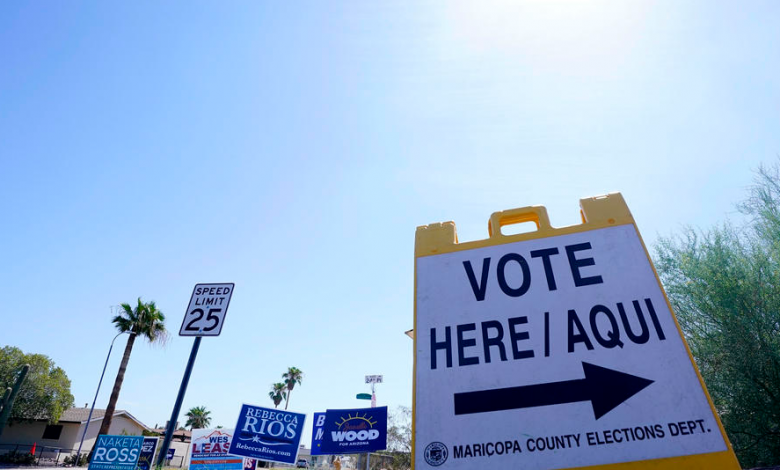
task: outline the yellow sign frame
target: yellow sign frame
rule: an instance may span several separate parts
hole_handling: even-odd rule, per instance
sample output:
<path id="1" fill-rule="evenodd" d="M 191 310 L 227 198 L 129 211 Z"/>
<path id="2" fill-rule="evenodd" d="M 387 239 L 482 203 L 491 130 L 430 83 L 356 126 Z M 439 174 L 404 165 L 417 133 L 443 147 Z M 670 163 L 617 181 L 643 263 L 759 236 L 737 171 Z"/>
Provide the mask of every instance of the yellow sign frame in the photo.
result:
<path id="1" fill-rule="evenodd" d="M 454 222 L 436 223 L 417 227 L 415 244 L 414 326 L 417 327 L 417 258 L 506 244 L 516 242 L 589 231 L 621 225 L 633 225 L 635 229 L 681 338 L 727 447 L 726 451 L 666 458 L 573 468 L 615 470 L 739 470 L 740 467 L 722 423 L 690 350 L 645 244 L 625 201 L 620 193 L 612 193 L 605 195 L 580 200 L 582 224 L 558 228 L 552 228 L 545 206 L 531 206 L 492 213 L 488 226 L 489 238 L 470 242 L 459 243 Z M 415 469 L 416 456 L 417 376 L 417 335 L 413 334 L 414 346 L 411 469 Z M 533 222 L 536 226 L 536 231 L 511 235 L 501 234 L 501 227 L 524 222 Z"/>

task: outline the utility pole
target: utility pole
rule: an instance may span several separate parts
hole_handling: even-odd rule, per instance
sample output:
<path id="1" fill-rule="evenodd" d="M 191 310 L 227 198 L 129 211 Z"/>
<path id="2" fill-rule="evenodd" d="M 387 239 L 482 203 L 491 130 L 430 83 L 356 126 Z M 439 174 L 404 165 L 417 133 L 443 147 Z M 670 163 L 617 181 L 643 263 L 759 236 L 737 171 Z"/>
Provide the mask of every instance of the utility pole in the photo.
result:
<path id="1" fill-rule="evenodd" d="M 371 383 L 371 408 L 376 408 L 376 394 L 375 387 L 377 383 L 383 383 L 383 375 L 369 375 L 365 376 L 366 383 Z M 368 452 L 366 462 L 366 470 L 370 470 L 370 452 Z"/>

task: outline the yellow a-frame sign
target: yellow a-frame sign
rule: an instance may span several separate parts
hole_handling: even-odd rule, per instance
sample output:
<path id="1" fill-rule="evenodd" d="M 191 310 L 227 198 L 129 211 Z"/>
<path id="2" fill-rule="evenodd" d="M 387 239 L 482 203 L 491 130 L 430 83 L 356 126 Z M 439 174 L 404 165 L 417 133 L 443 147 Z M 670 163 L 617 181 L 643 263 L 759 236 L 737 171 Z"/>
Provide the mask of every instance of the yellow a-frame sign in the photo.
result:
<path id="1" fill-rule="evenodd" d="M 494 213 L 490 218 L 488 239 L 458 244 L 454 222 L 433 224 L 417 228 L 415 251 L 415 343 L 413 433 L 413 469 L 424 470 L 607 468 L 617 470 L 660 469 L 739 470 L 738 462 L 684 339 L 634 221 L 622 196 L 618 193 L 581 200 L 582 225 L 553 229 L 544 207 L 537 206 Z M 503 236 L 501 227 L 518 222 L 535 222 L 537 231 Z"/>

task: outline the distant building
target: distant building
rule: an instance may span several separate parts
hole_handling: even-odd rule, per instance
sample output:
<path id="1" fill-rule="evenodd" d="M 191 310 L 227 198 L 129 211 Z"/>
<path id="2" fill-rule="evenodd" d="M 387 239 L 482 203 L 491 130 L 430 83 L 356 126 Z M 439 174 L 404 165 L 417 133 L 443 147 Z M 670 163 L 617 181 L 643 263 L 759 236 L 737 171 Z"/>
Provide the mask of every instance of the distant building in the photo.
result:
<path id="1" fill-rule="evenodd" d="M 174 431 L 172 440 L 174 441 L 185 442 L 189 443 L 191 440 L 192 432 L 185 429 L 179 428 Z M 152 430 L 152 431 L 158 434 L 162 437 L 164 437 L 166 433 L 167 428 L 156 428 Z"/>
<path id="2" fill-rule="evenodd" d="M 76 453 L 89 415 L 89 408 L 71 408 L 63 412 L 57 424 L 50 424 L 45 420 L 38 420 L 31 422 L 18 422 L 7 425 L 0 436 L 0 454 L 16 450 L 20 452 L 29 452 L 35 443 L 37 457 L 61 463 L 65 456 Z M 142 435 L 143 431 L 152 430 L 125 410 L 116 410 L 108 434 Z M 81 452 L 89 452 L 94 444 L 103 418 L 105 414 L 105 409 L 94 409 Z"/>
<path id="3" fill-rule="evenodd" d="M 171 466 L 180 467 L 189 463 L 189 457 L 191 450 L 191 440 L 192 432 L 188 430 L 179 427 L 179 423 L 177 421 L 177 429 L 174 431 L 172 440 L 171 440 L 169 449 L 174 450 L 174 456 L 170 463 Z M 162 445 L 162 441 L 165 435 L 167 426 L 164 428 L 157 428 L 152 431 L 160 435 L 160 443 L 158 447 Z"/>

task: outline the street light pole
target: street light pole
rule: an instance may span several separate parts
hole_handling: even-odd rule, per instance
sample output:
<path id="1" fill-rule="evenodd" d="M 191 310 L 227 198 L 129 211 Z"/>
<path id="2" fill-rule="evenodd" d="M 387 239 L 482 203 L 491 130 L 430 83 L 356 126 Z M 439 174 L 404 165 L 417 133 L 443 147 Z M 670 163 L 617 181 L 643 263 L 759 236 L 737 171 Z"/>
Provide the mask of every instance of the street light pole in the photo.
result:
<path id="1" fill-rule="evenodd" d="M 383 375 L 372 375 L 365 377 L 367 383 L 371 383 L 371 408 L 376 408 L 376 400 L 375 385 L 378 383 L 383 383 Z M 366 470 L 370 470 L 370 452 L 368 452 L 366 462 Z"/>
<path id="2" fill-rule="evenodd" d="M 136 332 L 128 331 L 117 333 L 111 343 L 101 375 L 89 414 L 82 436 L 76 456 L 76 460 L 73 466 L 79 466 L 80 455 L 83 444 L 91 419 L 102 382 L 110 356 L 113 348 L 114 342 L 117 338 L 123 334 L 127 334 L 134 335 Z"/>

